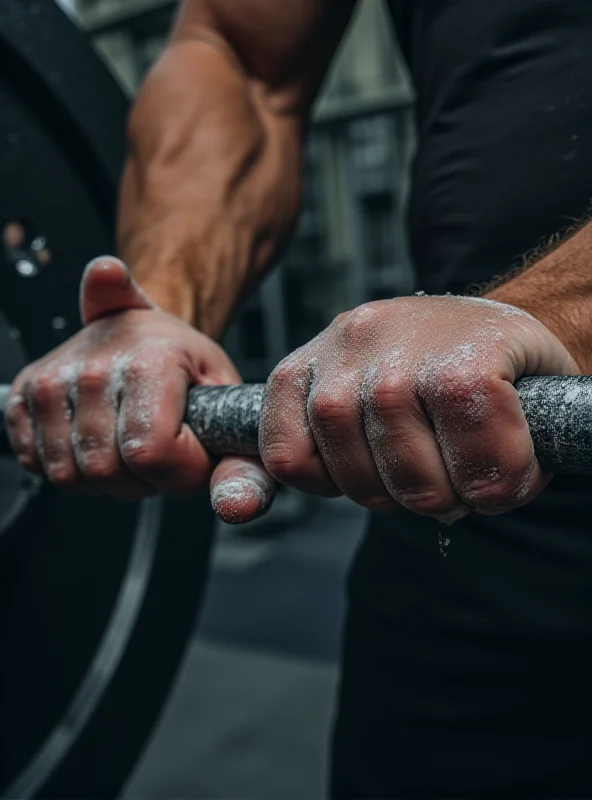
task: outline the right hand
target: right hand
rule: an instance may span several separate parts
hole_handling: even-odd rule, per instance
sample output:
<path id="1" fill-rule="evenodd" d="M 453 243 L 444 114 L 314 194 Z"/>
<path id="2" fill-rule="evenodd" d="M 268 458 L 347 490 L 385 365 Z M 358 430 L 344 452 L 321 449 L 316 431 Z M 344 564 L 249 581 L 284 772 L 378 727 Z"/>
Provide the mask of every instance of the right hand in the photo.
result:
<path id="1" fill-rule="evenodd" d="M 183 420 L 190 385 L 237 384 L 241 379 L 229 358 L 213 340 L 155 306 L 136 284 L 125 266 L 116 259 L 104 258 L 91 263 L 84 274 L 81 289 L 81 312 L 84 328 L 60 347 L 25 368 L 14 381 L 6 409 L 6 422 L 11 445 L 21 465 L 29 471 L 46 476 L 56 486 L 81 492 L 106 492 L 123 499 L 135 500 L 152 495 L 195 491 L 211 481 L 212 500 L 216 513 L 226 521 L 236 523 L 248 521 L 265 512 L 273 499 L 275 484 L 257 458 L 225 458 L 215 463 Z"/>
<path id="2" fill-rule="evenodd" d="M 400 507 L 451 524 L 472 511 L 483 514 L 503 514 L 533 500 L 552 479 L 538 462 L 527 423 L 514 384 L 522 375 L 577 375 L 581 373 L 572 355 L 544 324 L 515 306 L 480 297 L 414 297 L 370 302 L 340 316 L 325 330 L 279 364 L 267 382 L 259 435 L 261 457 L 270 474 L 283 483 L 312 494 L 334 496 L 341 493 L 368 509 L 385 511 Z"/>

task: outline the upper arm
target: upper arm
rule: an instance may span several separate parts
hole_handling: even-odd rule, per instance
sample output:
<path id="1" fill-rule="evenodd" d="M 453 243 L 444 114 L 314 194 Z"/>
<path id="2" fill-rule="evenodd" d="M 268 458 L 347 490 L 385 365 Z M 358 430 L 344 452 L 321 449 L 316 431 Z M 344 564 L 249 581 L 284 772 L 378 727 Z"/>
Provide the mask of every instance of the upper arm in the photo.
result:
<path id="1" fill-rule="evenodd" d="M 184 0 L 173 33 L 173 41 L 194 40 L 208 40 L 222 48 L 252 80 L 262 85 L 268 98 L 279 111 L 306 111 L 312 103 L 332 57 L 350 19 L 356 0 Z"/>

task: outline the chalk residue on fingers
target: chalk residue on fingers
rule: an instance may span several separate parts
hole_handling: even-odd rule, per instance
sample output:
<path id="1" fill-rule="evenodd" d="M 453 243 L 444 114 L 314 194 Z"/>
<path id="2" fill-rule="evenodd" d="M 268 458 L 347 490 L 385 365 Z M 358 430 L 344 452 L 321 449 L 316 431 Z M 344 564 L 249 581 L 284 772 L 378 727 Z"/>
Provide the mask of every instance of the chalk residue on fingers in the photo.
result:
<path id="1" fill-rule="evenodd" d="M 137 348 L 128 352 L 117 352 L 113 359 L 109 389 L 114 406 L 118 408 L 122 393 L 129 389 L 133 379 L 134 409 L 128 408 L 126 417 L 120 420 L 121 429 L 120 434 L 130 450 L 137 449 L 138 435 L 146 435 L 151 433 L 154 421 L 158 419 L 159 409 L 158 399 L 161 395 L 162 383 L 166 378 L 169 355 L 167 347 L 169 343 L 165 340 L 155 340 L 153 349 Z"/>
<path id="2" fill-rule="evenodd" d="M 238 524 L 252 519 L 266 511 L 270 504 L 275 490 L 275 485 L 271 478 L 266 478 L 260 470 L 246 463 L 243 468 L 212 486 L 211 493 L 212 506 L 216 514 L 225 522 L 231 524 Z"/>
<path id="3" fill-rule="evenodd" d="M 129 353 L 119 351 L 114 354 L 112 362 L 109 389 L 114 407 L 118 408 L 120 396 L 126 385 L 126 374 L 134 360 Z"/>
<path id="4" fill-rule="evenodd" d="M 64 364 L 59 367 L 58 374 L 59 378 L 64 384 L 66 388 L 68 397 L 74 402 L 76 402 L 77 396 L 77 387 L 79 376 L 84 367 L 84 361 L 80 360 L 72 363 Z"/>

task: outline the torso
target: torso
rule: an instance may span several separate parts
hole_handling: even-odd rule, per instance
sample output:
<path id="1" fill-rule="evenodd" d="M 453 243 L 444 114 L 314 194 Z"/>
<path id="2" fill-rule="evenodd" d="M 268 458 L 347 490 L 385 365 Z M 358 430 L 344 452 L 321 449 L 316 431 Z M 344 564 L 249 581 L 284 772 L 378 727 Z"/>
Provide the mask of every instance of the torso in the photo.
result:
<path id="1" fill-rule="evenodd" d="M 536 797 L 592 795 L 591 739 L 592 693 L 592 482 L 588 479 L 557 479 L 534 504 L 504 517 L 471 516 L 443 534 L 451 539 L 445 558 L 440 551 L 437 523 L 408 514 L 376 515 L 351 575 L 352 602 L 336 748 L 336 797 L 346 784 L 355 796 L 446 796 Z M 416 87 L 418 144 L 409 217 L 412 252 L 422 288 L 429 292 L 462 291 L 469 283 L 485 281 L 519 263 L 522 255 L 587 212 L 592 194 L 592 4 L 583 0 L 393 0 L 391 4 Z"/>
<path id="2" fill-rule="evenodd" d="M 460 291 L 469 283 L 487 279 L 520 261 L 523 254 L 589 211 L 592 190 L 592 4 L 580 0 L 390 0 L 398 33 L 410 63 L 417 96 L 418 155 L 415 161 L 409 221 L 413 256 L 424 289 Z"/>

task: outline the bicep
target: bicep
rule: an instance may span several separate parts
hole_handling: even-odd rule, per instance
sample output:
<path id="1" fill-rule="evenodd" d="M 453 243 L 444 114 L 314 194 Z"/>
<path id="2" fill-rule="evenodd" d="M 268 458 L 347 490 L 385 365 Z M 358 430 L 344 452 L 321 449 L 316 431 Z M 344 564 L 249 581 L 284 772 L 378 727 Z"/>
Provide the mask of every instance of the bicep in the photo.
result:
<path id="1" fill-rule="evenodd" d="M 173 34 L 173 40 L 208 39 L 226 50 L 254 82 L 260 83 L 280 110 L 309 110 L 337 46 L 349 22 L 356 0 L 184 0 Z"/>

